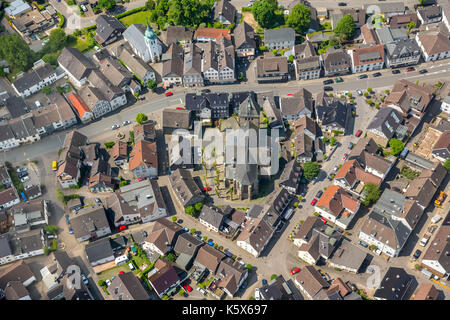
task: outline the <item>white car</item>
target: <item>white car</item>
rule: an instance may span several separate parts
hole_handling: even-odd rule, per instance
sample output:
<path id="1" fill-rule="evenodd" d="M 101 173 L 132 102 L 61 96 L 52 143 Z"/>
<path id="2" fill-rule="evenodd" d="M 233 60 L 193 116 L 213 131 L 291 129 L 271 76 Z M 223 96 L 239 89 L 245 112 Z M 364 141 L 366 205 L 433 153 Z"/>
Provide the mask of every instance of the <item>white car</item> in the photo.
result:
<path id="1" fill-rule="evenodd" d="M 27 170 L 27 168 L 25 167 L 20 167 L 22 168 L 17 168 L 16 171 L 17 173 L 26 172 Z"/>
<path id="2" fill-rule="evenodd" d="M 131 124 L 131 121 L 127 120 L 123 122 L 122 125 L 125 126 Z"/>
<path id="3" fill-rule="evenodd" d="M 259 288 L 256 288 L 255 291 L 255 300 L 260 300 L 260 293 Z"/>
<path id="4" fill-rule="evenodd" d="M 108 287 L 111 285 L 111 280 L 108 279 L 105 281 Z"/>
<path id="5" fill-rule="evenodd" d="M 206 292 L 206 291 L 199 287 L 197 287 L 197 290 L 204 295 L 208 294 Z"/>
<path id="6" fill-rule="evenodd" d="M 20 180 L 22 183 L 26 182 L 30 180 L 29 176 L 26 176 L 20 179 Z"/>
<path id="7" fill-rule="evenodd" d="M 115 130 L 119 128 L 121 126 L 117 124 L 116 124 L 112 126 L 112 130 Z"/>
<path id="8" fill-rule="evenodd" d="M 356 90 L 356 91 L 359 96 L 362 96 L 363 94 L 363 92 L 359 89 Z"/>
<path id="9" fill-rule="evenodd" d="M 80 6 L 83 12 L 87 12 L 88 10 L 84 4 L 80 4 L 82 5 Z"/>

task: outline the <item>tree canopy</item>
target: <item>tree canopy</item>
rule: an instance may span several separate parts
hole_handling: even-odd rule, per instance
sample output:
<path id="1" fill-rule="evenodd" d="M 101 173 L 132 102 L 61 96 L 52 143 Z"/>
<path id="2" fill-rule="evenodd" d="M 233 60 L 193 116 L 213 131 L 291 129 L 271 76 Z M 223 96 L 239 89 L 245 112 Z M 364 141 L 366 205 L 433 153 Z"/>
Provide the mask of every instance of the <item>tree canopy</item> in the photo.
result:
<path id="1" fill-rule="evenodd" d="M 312 180 L 317 176 L 318 176 L 320 170 L 317 162 L 306 162 L 304 165 L 304 175 L 307 180 Z"/>
<path id="2" fill-rule="evenodd" d="M 136 117 L 136 121 L 138 124 L 142 124 L 144 122 L 148 120 L 148 117 L 143 113 L 138 113 Z"/>
<path id="3" fill-rule="evenodd" d="M 19 35 L 15 34 L 0 36 L 0 58 L 7 60 L 8 64 L 13 68 L 22 71 L 26 71 L 32 67 L 34 61 L 36 60 L 37 56 L 35 52 L 33 52 L 23 39 L 21 39 Z"/>
<path id="4" fill-rule="evenodd" d="M 50 34 L 48 41 L 46 42 L 41 51 L 44 54 L 55 52 L 61 49 L 66 46 L 68 39 L 68 38 L 64 30 L 60 28 L 56 28 L 51 31 Z"/>
<path id="5" fill-rule="evenodd" d="M 389 142 L 389 146 L 391 147 L 391 154 L 396 155 L 400 154 L 400 153 L 404 148 L 404 144 L 399 140 L 395 138 L 391 138 Z"/>
<path id="6" fill-rule="evenodd" d="M 311 18 L 311 13 L 310 9 L 303 4 L 299 4 L 295 5 L 288 16 L 286 23 L 291 27 L 295 29 L 297 33 L 304 33 L 307 31 L 310 24 Z"/>
<path id="7" fill-rule="evenodd" d="M 116 6 L 116 0 L 98 0 L 97 7 L 106 11 L 108 11 L 112 9 Z"/>
<path id="8" fill-rule="evenodd" d="M 367 206 L 371 203 L 372 203 L 376 202 L 379 198 L 381 194 L 381 189 L 380 191 L 379 185 L 372 183 L 369 182 L 364 185 L 363 192 L 364 199 L 363 203 L 366 207 Z"/>
<path id="9" fill-rule="evenodd" d="M 201 2 L 198 0 L 171 0 L 169 3 L 169 7 L 167 12 L 167 16 L 170 22 L 176 25 L 191 27 L 197 27 L 200 23 L 204 22 L 208 19 L 210 11 L 212 7 L 213 1 L 205 1 Z"/>
<path id="10" fill-rule="evenodd" d="M 276 1 L 266 0 L 255 1 L 252 7 L 252 13 L 255 19 L 262 28 L 267 28 L 271 26 L 274 22 L 276 16 L 275 11 L 277 9 L 277 5 Z"/>
<path id="11" fill-rule="evenodd" d="M 349 39 L 354 35 L 355 29 L 355 24 L 351 15 L 347 14 L 339 21 L 335 29 L 334 28 L 334 32 L 338 38 L 342 41 L 348 39 Z"/>
<path id="12" fill-rule="evenodd" d="M 447 171 L 450 171 L 450 158 L 448 158 L 444 161 L 443 165 Z"/>

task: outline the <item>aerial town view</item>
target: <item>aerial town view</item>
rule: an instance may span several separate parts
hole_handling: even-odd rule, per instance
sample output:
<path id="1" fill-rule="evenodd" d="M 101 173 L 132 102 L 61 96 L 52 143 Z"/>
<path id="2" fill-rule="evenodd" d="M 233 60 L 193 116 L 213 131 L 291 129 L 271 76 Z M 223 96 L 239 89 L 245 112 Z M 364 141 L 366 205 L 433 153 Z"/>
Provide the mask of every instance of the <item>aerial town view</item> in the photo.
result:
<path id="1" fill-rule="evenodd" d="M 450 0 L 218 0 L 4 0 L 0 2 L 0 284 L 0 300 L 149 300 L 164 306 L 167 299 L 188 306 L 183 315 L 251 312 L 238 306 L 252 306 L 251 313 L 263 315 L 271 300 L 450 300 Z M 214 305 L 233 304 L 236 309 L 216 310 Z M 196 304 L 210 303 L 210 309 L 195 309 Z"/>

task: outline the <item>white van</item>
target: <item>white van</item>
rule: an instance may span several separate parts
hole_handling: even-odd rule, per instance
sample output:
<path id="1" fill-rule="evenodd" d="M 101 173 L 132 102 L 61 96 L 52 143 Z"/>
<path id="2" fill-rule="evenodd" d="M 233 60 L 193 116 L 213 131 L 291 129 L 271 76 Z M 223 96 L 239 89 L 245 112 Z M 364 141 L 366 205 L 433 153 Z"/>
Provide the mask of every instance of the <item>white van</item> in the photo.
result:
<path id="1" fill-rule="evenodd" d="M 132 263 L 130 262 L 128 265 L 131 271 L 133 271 L 135 269 Z"/>

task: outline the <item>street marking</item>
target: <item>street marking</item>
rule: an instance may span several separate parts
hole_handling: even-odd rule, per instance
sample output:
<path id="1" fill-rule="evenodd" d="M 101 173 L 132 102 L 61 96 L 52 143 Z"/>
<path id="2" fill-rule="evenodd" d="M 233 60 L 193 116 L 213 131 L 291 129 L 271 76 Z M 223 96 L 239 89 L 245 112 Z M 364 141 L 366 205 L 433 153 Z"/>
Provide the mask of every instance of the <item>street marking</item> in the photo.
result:
<path id="1" fill-rule="evenodd" d="M 447 289 L 448 290 L 450 290 L 450 288 L 439 282 L 433 279 L 430 279 L 439 285 Z"/>

